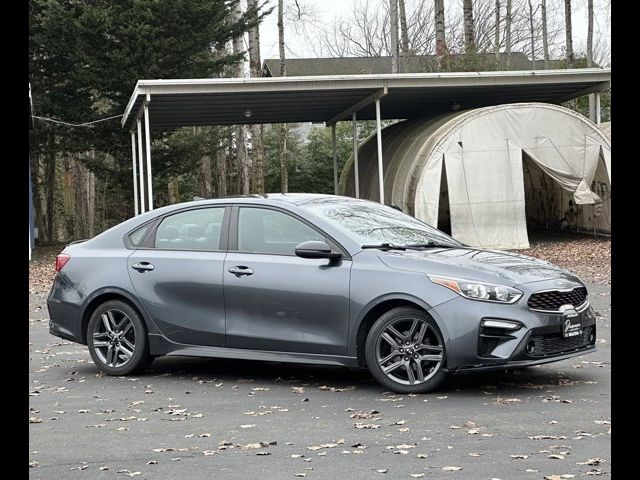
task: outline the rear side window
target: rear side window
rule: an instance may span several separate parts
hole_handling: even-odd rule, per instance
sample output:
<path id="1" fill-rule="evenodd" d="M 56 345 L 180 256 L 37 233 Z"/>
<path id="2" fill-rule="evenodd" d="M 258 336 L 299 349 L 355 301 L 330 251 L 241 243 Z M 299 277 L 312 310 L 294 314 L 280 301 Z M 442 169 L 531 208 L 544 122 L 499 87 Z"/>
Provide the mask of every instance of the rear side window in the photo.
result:
<path id="1" fill-rule="evenodd" d="M 225 207 L 213 207 L 186 211 L 169 216 L 163 219 L 156 231 L 155 248 L 177 250 L 204 250 L 208 251 L 219 250 L 222 223 Z"/>
<path id="2" fill-rule="evenodd" d="M 128 235 L 128 241 L 131 246 L 136 247 L 140 247 L 145 236 L 149 229 L 150 225 L 149 223 L 144 225 Z"/>

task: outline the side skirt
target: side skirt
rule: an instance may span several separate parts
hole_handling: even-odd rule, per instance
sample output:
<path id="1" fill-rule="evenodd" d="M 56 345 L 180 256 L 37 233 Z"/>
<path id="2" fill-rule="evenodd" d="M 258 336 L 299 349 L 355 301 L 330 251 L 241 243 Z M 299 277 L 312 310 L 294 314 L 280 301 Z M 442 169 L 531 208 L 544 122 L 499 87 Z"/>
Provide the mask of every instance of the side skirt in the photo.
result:
<path id="1" fill-rule="evenodd" d="M 183 356 L 238 359 L 293 363 L 300 363 L 322 365 L 331 365 L 353 367 L 358 367 L 357 357 L 302 353 L 270 351 L 251 350 L 234 348 L 202 346 L 181 344 L 170 341 L 161 335 L 149 334 L 148 338 L 151 355 L 160 356 Z"/>

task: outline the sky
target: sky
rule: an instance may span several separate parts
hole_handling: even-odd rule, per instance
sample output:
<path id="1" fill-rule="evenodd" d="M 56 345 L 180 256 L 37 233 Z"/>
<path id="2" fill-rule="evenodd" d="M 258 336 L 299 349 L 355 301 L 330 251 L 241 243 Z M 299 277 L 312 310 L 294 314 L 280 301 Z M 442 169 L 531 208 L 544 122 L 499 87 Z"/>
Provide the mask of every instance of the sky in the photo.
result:
<path id="1" fill-rule="evenodd" d="M 298 0 L 302 6 L 306 6 L 312 10 L 316 21 L 320 24 L 331 25 L 336 17 L 350 15 L 355 3 L 363 0 Z M 263 59 L 278 58 L 277 4 L 277 0 L 268 0 L 267 4 L 276 8 L 263 22 L 260 27 L 261 42 L 261 54 Z M 572 16 L 574 48 L 575 53 L 585 50 L 587 30 L 587 17 L 586 0 L 572 0 L 573 9 Z M 286 54 L 288 58 L 315 57 L 309 39 L 295 33 L 291 28 L 287 29 L 285 21 L 285 39 L 288 46 Z M 602 31 L 606 31 L 609 19 L 604 12 L 605 0 L 595 0 L 596 24 Z M 462 0 L 445 0 L 445 15 L 461 15 L 461 8 Z M 285 6 L 294 4 L 294 0 L 284 0 Z M 373 4 L 377 1 L 381 4 L 388 0 L 369 0 Z M 548 0 L 548 4 L 557 3 L 561 0 Z M 535 1 L 534 6 L 539 2 Z M 561 22 L 564 17 L 563 12 Z"/>

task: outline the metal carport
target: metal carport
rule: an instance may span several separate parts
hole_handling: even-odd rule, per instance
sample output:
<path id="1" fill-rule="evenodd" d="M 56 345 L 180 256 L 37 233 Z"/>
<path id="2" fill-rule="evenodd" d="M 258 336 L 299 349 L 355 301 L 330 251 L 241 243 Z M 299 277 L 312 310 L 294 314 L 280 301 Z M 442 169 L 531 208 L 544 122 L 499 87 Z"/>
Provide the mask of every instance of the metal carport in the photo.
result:
<path id="1" fill-rule="evenodd" d="M 132 148 L 135 214 L 153 209 L 153 195 L 150 139 L 151 127 L 161 130 L 185 126 L 315 122 L 321 122 L 333 127 L 334 161 L 334 177 L 337 190 L 337 160 L 335 152 L 335 122 L 352 119 L 356 131 L 356 120 L 377 120 L 379 181 L 383 184 L 381 131 L 381 119 L 406 119 L 426 117 L 454 110 L 521 102 L 543 102 L 557 104 L 591 93 L 610 88 L 611 69 L 572 69 L 565 70 L 387 74 L 311 76 L 264 78 L 221 78 L 158 80 L 138 80 L 124 114 L 121 124 L 131 132 Z M 354 153 L 357 141 L 354 134 Z M 384 203 L 383 192 L 379 201 Z"/>

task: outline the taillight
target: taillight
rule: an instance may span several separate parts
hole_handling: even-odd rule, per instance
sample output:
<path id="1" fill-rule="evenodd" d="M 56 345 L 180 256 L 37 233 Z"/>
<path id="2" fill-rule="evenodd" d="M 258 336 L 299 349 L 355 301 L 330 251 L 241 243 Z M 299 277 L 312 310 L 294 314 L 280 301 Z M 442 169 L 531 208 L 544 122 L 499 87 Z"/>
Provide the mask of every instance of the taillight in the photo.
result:
<path id="1" fill-rule="evenodd" d="M 56 272 L 60 272 L 61 270 L 71 258 L 69 254 L 60 253 L 62 254 L 57 255 L 55 263 L 55 268 Z"/>

